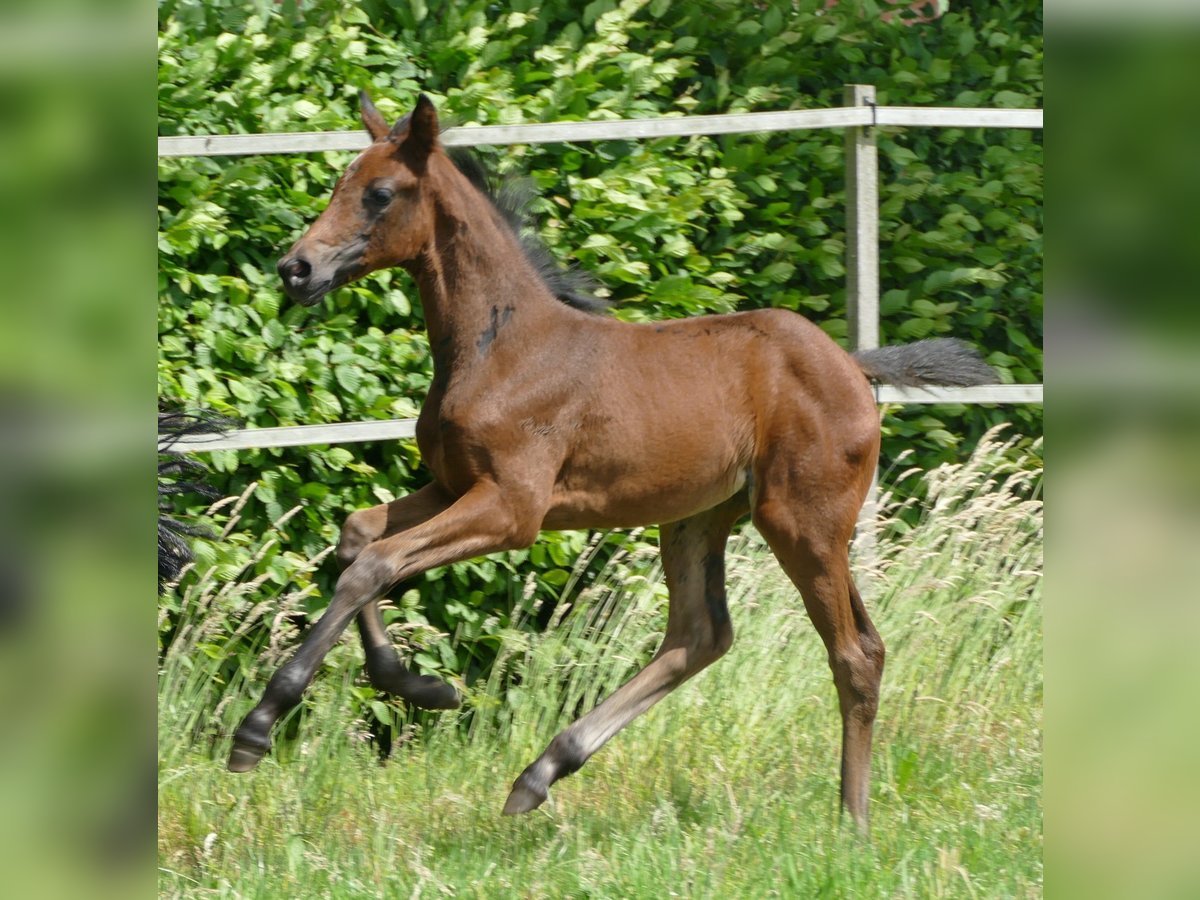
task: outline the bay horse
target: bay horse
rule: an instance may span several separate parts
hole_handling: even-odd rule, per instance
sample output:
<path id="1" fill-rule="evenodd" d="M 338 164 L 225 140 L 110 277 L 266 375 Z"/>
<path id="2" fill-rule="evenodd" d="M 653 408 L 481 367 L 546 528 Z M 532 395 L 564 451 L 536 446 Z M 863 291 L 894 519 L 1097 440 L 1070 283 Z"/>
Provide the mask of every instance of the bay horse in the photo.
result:
<path id="1" fill-rule="evenodd" d="M 514 221 L 444 152 L 434 104 L 422 94 L 412 111 L 390 128 L 364 91 L 360 116 L 373 141 L 343 172 L 324 211 L 277 264 L 288 297 L 310 307 L 330 291 L 374 270 L 401 265 L 420 288 L 435 374 L 417 423 L 415 439 L 433 482 L 407 496 L 348 516 L 336 552 L 342 569 L 329 607 L 236 730 L 227 767 L 236 773 L 252 769 L 270 748 L 270 728 L 300 697 L 350 620 L 358 617 L 369 679 L 378 687 L 425 708 L 454 708 L 461 701 L 451 685 L 405 668 L 389 641 L 376 603 L 392 586 L 434 567 L 532 544 L 541 529 L 604 529 L 662 524 L 660 550 L 669 596 L 668 622 L 660 648 L 643 670 L 561 733 L 516 779 L 502 812 L 520 814 L 542 805 L 553 782 L 576 771 L 624 726 L 727 651 L 734 639 L 724 589 L 724 552 L 732 526 L 748 513 L 800 594 L 828 654 L 842 717 L 841 801 L 860 829 L 866 826 L 871 739 L 885 650 L 851 577 L 847 548 L 875 470 L 880 442 L 879 415 L 870 382 L 955 385 L 986 383 L 995 375 L 970 347 L 953 340 L 934 340 L 848 354 L 811 322 L 790 311 L 771 309 L 633 325 L 585 309 L 588 300 L 548 272 L 546 251 L 527 253 Z"/>

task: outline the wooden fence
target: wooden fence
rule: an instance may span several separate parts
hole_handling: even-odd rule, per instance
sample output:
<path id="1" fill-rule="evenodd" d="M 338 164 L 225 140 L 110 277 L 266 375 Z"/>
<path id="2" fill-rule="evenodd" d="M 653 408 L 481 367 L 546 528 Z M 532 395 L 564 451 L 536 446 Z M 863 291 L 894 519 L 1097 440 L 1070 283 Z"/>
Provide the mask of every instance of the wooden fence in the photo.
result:
<path id="1" fill-rule="evenodd" d="M 847 203 L 847 311 L 851 349 L 873 348 L 879 345 L 878 198 L 877 128 L 882 126 L 935 127 L 1042 128 L 1043 110 L 877 106 L 872 85 L 846 85 L 844 108 L 644 119 L 460 127 L 446 130 L 441 137 L 446 146 L 502 145 L 769 132 L 789 130 L 845 128 Z M 196 453 L 216 450 L 338 444 L 414 437 L 415 419 L 403 419 L 239 430 L 218 438 L 199 436 L 178 443 L 178 449 Z M 364 131 L 275 134 L 159 137 L 159 157 L 285 154 L 364 149 L 369 141 Z M 1043 385 L 993 385 L 962 388 L 913 388 L 885 385 L 875 388 L 880 403 L 1042 403 Z"/>

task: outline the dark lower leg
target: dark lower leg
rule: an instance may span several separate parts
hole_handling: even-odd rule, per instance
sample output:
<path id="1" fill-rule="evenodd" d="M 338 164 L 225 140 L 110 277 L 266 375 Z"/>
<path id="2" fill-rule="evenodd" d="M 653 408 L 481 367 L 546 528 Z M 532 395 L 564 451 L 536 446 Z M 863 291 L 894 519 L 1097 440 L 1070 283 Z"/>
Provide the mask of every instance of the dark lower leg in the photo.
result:
<path id="1" fill-rule="evenodd" d="M 354 610 L 343 603 L 341 610 L 332 605 L 314 627 L 295 656 L 272 676 L 260 701 L 242 721 L 234 735 L 228 766 L 230 771 L 243 772 L 252 769 L 270 748 L 270 732 L 275 723 L 294 706 L 298 705 L 320 662 L 349 622 Z"/>
<path id="2" fill-rule="evenodd" d="M 868 823 L 868 813 L 871 745 L 873 725 L 868 723 L 851 721 L 843 723 L 843 748 L 841 778 L 841 798 L 843 806 L 860 829 L 865 831 Z"/>
<path id="3" fill-rule="evenodd" d="M 460 707 L 461 701 L 457 691 L 449 684 L 433 676 L 417 674 L 402 663 L 386 632 L 378 600 L 368 604 L 358 615 L 359 630 L 364 650 L 367 674 L 373 686 L 382 691 L 395 695 L 420 708 L 429 709 L 452 709 Z"/>
<path id="4" fill-rule="evenodd" d="M 665 645 L 651 663 L 594 709 L 554 738 L 538 759 L 524 770 L 514 783 L 503 811 L 507 815 L 528 812 L 546 801 L 550 787 L 554 782 L 575 772 L 619 730 L 666 695 L 687 677 L 710 662 L 711 658 L 701 662 L 698 655 L 684 647 L 669 647 Z"/>
<path id="5" fill-rule="evenodd" d="M 428 709 L 451 709 L 460 706 L 459 694 L 453 687 L 435 677 L 416 674 L 402 663 L 387 634 L 377 601 L 372 601 L 359 613 L 358 621 L 368 676 L 373 686 L 382 691 L 395 695 L 416 706 Z M 365 548 L 376 541 L 420 525 L 448 507 L 449 500 L 436 485 L 429 485 L 411 494 L 392 502 L 353 513 L 345 522 L 337 550 L 337 560 L 341 568 L 347 569 Z"/>

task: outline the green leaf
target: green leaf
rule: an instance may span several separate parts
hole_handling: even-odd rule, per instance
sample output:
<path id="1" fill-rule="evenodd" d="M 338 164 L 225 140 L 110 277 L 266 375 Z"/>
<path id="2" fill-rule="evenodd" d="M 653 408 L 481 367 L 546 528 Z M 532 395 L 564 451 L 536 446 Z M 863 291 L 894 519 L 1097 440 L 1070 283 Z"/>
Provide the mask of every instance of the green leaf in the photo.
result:
<path id="1" fill-rule="evenodd" d="M 262 327 L 261 333 L 264 341 L 269 348 L 277 349 L 285 343 L 288 335 L 287 329 L 283 325 L 278 319 L 271 319 Z"/>
<path id="2" fill-rule="evenodd" d="M 386 724 L 392 724 L 395 719 L 395 714 L 391 707 L 380 701 L 376 700 L 371 700 L 368 705 L 379 722 Z"/>
<path id="3" fill-rule="evenodd" d="M 885 317 L 893 315 L 908 306 L 908 292 L 905 290 L 894 289 L 884 292 L 880 299 L 880 314 Z"/>
<path id="4" fill-rule="evenodd" d="M 351 451 L 341 447 L 335 447 L 325 452 L 325 458 L 328 465 L 335 470 L 339 470 L 351 463 L 354 459 L 354 455 Z"/>
<path id="5" fill-rule="evenodd" d="M 335 379 L 342 388 L 348 392 L 353 393 L 357 391 L 364 381 L 363 372 L 358 366 L 350 365 L 341 365 L 334 368 Z"/>
<path id="6" fill-rule="evenodd" d="M 397 290 L 393 290 L 386 293 L 385 300 L 390 304 L 397 314 L 403 317 L 409 316 L 412 310 L 411 305 L 407 296 L 403 291 Z"/>
<path id="7" fill-rule="evenodd" d="M 547 570 L 542 575 L 542 580 L 547 584 L 556 587 L 560 587 L 566 584 L 570 577 L 570 573 L 564 569 L 558 568 Z"/>
<path id="8" fill-rule="evenodd" d="M 255 310 L 266 319 L 276 319 L 280 308 L 281 298 L 280 293 L 276 291 L 262 290 L 255 292 L 252 303 Z"/>
<path id="9" fill-rule="evenodd" d="M 251 402 L 257 398 L 257 391 L 249 385 L 239 380 L 232 379 L 228 382 L 228 386 L 233 395 L 244 402 Z"/>
<path id="10" fill-rule="evenodd" d="M 814 44 L 826 43 L 834 39 L 840 33 L 840 26 L 834 23 L 829 23 L 819 27 L 813 32 L 812 39 Z"/>
<path id="11" fill-rule="evenodd" d="M 1030 100 L 1030 96 L 1006 90 L 1002 90 L 995 93 L 992 97 L 992 102 L 995 106 L 1011 108 L 1025 108 L 1034 105 Z"/>

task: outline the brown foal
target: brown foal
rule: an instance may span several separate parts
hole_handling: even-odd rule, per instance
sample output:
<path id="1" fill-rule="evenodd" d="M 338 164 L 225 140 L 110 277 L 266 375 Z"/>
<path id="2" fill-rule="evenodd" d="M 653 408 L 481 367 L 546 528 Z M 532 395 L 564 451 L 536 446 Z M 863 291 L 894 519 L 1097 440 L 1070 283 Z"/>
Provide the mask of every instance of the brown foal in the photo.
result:
<path id="1" fill-rule="evenodd" d="M 522 813 L 541 805 L 554 781 L 574 772 L 625 725 L 727 651 L 733 639 L 724 586 L 724 551 L 733 524 L 748 512 L 797 589 L 828 652 L 843 721 L 842 802 L 860 828 L 866 825 L 871 741 L 885 651 L 850 575 L 848 546 L 877 462 L 880 419 L 868 379 L 910 384 L 977 384 L 994 377 L 973 350 L 954 340 L 936 340 L 849 355 L 806 319 L 788 311 L 768 310 L 633 325 L 578 309 L 524 248 L 511 220 L 442 150 L 434 105 L 422 95 L 412 113 L 390 128 L 364 93 L 361 117 L 374 142 L 342 174 L 327 208 L 278 265 L 288 296 L 312 306 L 331 290 L 373 270 L 403 265 L 419 285 L 436 373 L 417 425 L 417 442 L 433 483 L 402 499 L 351 514 L 336 551 L 343 569 L 330 605 L 235 733 L 229 769 L 249 771 L 270 748 L 270 728 L 301 697 L 322 659 L 357 615 L 373 684 L 425 708 L 452 708 L 460 703 L 455 689 L 434 677 L 417 675 L 402 665 L 383 628 L 377 602 L 393 585 L 433 567 L 531 544 L 541 529 L 614 528 L 661 523 L 661 552 L 670 598 L 666 633 L 658 653 L 641 672 L 555 738 L 515 781 L 503 812 Z"/>

